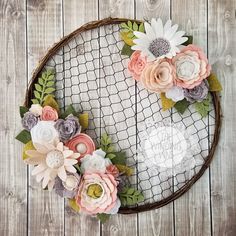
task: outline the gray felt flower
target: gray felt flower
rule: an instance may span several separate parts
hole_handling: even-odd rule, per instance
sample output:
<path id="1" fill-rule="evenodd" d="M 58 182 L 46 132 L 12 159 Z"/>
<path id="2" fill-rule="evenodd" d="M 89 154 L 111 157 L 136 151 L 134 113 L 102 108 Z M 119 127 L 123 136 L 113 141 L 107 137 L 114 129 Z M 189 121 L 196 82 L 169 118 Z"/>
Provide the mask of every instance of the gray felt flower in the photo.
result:
<path id="1" fill-rule="evenodd" d="M 209 87 L 207 83 L 203 81 L 200 85 L 197 86 L 192 89 L 184 89 L 184 95 L 186 99 L 190 102 L 196 102 L 194 101 L 200 102 L 207 98 Z"/>
<path id="2" fill-rule="evenodd" d="M 75 197 L 77 193 L 80 180 L 80 175 L 76 174 L 78 173 L 72 174 L 68 174 L 67 172 L 67 177 L 66 181 L 62 181 L 58 176 L 55 180 L 54 189 L 56 193 L 60 196 L 65 198 L 69 198 L 71 199 Z"/>
<path id="3" fill-rule="evenodd" d="M 38 123 L 38 117 L 34 115 L 34 114 L 30 112 L 26 112 L 23 117 L 22 120 L 22 124 L 25 129 L 29 131 Z"/>
<path id="4" fill-rule="evenodd" d="M 57 120 L 56 124 L 55 125 L 56 130 L 58 131 L 60 140 L 64 142 L 68 141 L 70 139 L 78 133 L 80 132 L 81 128 L 79 123 L 78 118 L 72 115 L 69 115 L 65 120 L 61 119 Z"/>

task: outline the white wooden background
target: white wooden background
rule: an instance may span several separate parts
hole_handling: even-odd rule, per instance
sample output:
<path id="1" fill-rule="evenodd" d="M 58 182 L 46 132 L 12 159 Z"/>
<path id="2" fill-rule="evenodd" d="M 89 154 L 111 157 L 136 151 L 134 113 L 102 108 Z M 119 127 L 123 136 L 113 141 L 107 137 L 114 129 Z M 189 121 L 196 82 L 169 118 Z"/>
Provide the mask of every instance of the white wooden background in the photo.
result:
<path id="1" fill-rule="evenodd" d="M 234 123 L 236 116 L 236 66 L 236 0 L 105 0 L 0 0 L 0 123 L 0 236 L 15 236 L 30 235 L 34 236 L 47 235 L 83 235 L 104 235 L 150 236 L 154 235 L 193 236 L 206 236 L 210 235 L 221 236 L 236 236 L 236 127 Z M 88 21 L 105 18 L 109 16 L 145 19 L 159 16 L 165 19 L 171 18 L 193 35 L 197 43 L 207 51 L 214 70 L 218 75 L 223 85 L 222 102 L 224 115 L 221 139 L 213 162 L 202 178 L 183 196 L 174 202 L 158 210 L 128 216 L 120 215 L 113 217 L 106 224 L 102 225 L 95 219 L 84 216 L 75 216 L 67 207 L 63 200 L 55 195 L 38 189 L 29 177 L 29 171 L 21 159 L 22 145 L 13 139 L 21 128 L 18 106 L 22 104 L 27 83 L 31 77 L 32 72 L 39 60 L 53 43 Z"/>

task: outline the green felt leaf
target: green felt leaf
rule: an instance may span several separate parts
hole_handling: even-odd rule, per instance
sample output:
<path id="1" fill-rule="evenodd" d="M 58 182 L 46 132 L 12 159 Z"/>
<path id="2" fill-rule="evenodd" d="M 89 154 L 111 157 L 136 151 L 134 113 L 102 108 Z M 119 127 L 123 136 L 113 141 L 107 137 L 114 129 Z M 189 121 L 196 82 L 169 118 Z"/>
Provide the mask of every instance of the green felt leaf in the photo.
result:
<path id="1" fill-rule="evenodd" d="M 115 156 L 116 155 L 112 153 L 108 153 L 106 156 L 106 158 L 113 159 Z"/>
<path id="2" fill-rule="evenodd" d="M 182 44 L 182 45 L 186 46 L 193 43 L 193 36 L 189 36 L 185 35 L 186 38 L 187 36 L 188 40 L 187 41 Z"/>
<path id="3" fill-rule="evenodd" d="M 42 86 L 38 84 L 35 84 L 35 89 L 40 92 L 42 92 Z"/>
<path id="4" fill-rule="evenodd" d="M 165 96 L 165 93 L 161 93 L 160 96 L 162 104 L 162 107 L 164 111 L 169 109 L 173 107 L 175 104 L 175 102 L 174 101 L 170 99 Z"/>
<path id="5" fill-rule="evenodd" d="M 47 95 L 44 99 L 43 106 L 49 106 L 53 108 L 59 112 L 59 106 L 57 102 L 53 97 L 52 95 Z"/>
<path id="6" fill-rule="evenodd" d="M 122 23 L 120 24 L 121 28 L 127 28 L 127 27 L 126 23 Z"/>
<path id="7" fill-rule="evenodd" d="M 26 107 L 22 106 L 20 106 L 19 110 L 21 118 L 23 118 L 24 114 L 30 110 Z"/>
<path id="8" fill-rule="evenodd" d="M 209 86 L 209 91 L 213 91 L 217 92 L 222 91 L 222 86 L 217 77 L 215 74 L 211 74 L 207 79 Z"/>
<path id="9" fill-rule="evenodd" d="M 131 206 L 143 201 L 144 200 L 144 196 L 143 195 L 140 191 L 133 188 L 128 187 L 124 187 L 118 194 L 119 197 L 121 201 L 122 206 Z"/>
<path id="10" fill-rule="evenodd" d="M 126 157 L 126 153 L 124 152 L 116 152 L 114 153 L 115 155 L 114 159 L 113 157 L 111 161 L 115 166 L 115 164 L 124 165 L 126 164 L 126 159 L 127 159 Z"/>
<path id="11" fill-rule="evenodd" d="M 127 22 L 129 28 L 133 29 L 132 28 L 132 22 L 130 21 Z"/>
<path id="12" fill-rule="evenodd" d="M 206 117 L 208 113 L 210 110 L 210 104 L 211 98 L 209 94 L 208 93 L 208 97 L 206 99 L 201 102 L 196 102 L 195 104 L 195 108 L 198 113 L 203 117 Z"/>
<path id="13" fill-rule="evenodd" d="M 97 218 L 102 222 L 100 223 L 104 223 L 110 218 L 110 214 L 100 213 L 101 214 L 97 214 Z"/>
<path id="14" fill-rule="evenodd" d="M 47 88 L 45 91 L 46 94 L 50 94 L 54 92 L 55 90 L 55 88 Z"/>
<path id="15" fill-rule="evenodd" d="M 41 77 L 40 79 L 39 77 L 38 82 L 40 85 L 44 85 L 44 81 Z"/>
<path id="16" fill-rule="evenodd" d="M 19 141 L 25 144 L 29 142 L 31 140 L 31 136 L 29 131 L 25 130 L 22 130 L 15 138 Z"/>
<path id="17" fill-rule="evenodd" d="M 32 103 L 35 104 L 39 104 L 39 101 L 36 99 L 31 99 Z"/>
<path id="18" fill-rule="evenodd" d="M 144 33 L 145 31 L 144 27 L 144 23 L 141 23 L 139 26 L 139 31 Z"/>
<path id="19" fill-rule="evenodd" d="M 53 80 L 48 82 L 47 82 L 46 86 L 49 87 L 50 87 L 54 86 L 55 82 Z"/>
<path id="20" fill-rule="evenodd" d="M 121 51 L 121 55 L 126 55 L 130 57 L 134 51 L 130 48 L 132 47 L 126 44 L 125 43 Z"/>
<path id="21" fill-rule="evenodd" d="M 134 31 L 138 31 L 139 28 L 136 22 L 134 22 L 133 25 L 133 29 Z"/>
<path id="22" fill-rule="evenodd" d="M 188 107 L 190 103 L 191 102 L 189 102 L 185 99 L 182 100 L 177 102 L 176 102 L 174 106 L 179 113 L 184 114 L 185 111 Z"/>
<path id="23" fill-rule="evenodd" d="M 34 94 L 35 98 L 40 99 L 41 97 L 40 93 L 38 91 L 34 90 Z"/>
<path id="24" fill-rule="evenodd" d="M 68 115 L 73 114 L 75 116 L 77 116 L 77 113 L 75 109 L 71 103 L 66 109 L 65 112 L 60 115 L 60 118 L 65 119 Z"/>

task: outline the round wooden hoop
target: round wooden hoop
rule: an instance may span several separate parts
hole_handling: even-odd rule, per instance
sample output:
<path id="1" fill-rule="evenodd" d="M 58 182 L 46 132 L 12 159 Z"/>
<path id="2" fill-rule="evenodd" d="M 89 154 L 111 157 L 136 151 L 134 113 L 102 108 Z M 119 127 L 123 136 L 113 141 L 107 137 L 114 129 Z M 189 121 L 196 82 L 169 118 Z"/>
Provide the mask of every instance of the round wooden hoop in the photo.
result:
<path id="1" fill-rule="evenodd" d="M 157 202 L 134 207 L 131 208 L 125 207 L 120 208 L 119 213 L 124 214 L 129 214 L 141 212 L 156 209 L 161 207 L 169 203 L 178 198 L 190 189 L 195 182 L 202 176 L 205 171 L 209 166 L 213 158 L 219 139 L 222 119 L 222 115 L 220 102 L 219 97 L 216 92 L 211 92 L 215 111 L 215 127 L 213 141 L 207 157 L 205 162 L 199 172 L 190 179 L 185 185 L 168 197 L 162 200 Z M 29 107 L 31 103 L 31 99 L 32 97 L 34 84 L 37 83 L 38 78 L 47 61 L 54 55 L 57 50 L 69 42 L 73 38 L 79 34 L 85 31 L 97 28 L 101 26 L 112 24 L 121 24 L 119 23 L 130 21 L 139 23 L 142 21 L 128 19 L 124 18 L 106 18 L 106 19 L 94 21 L 87 23 L 63 38 L 50 49 L 48 51 L 39 63 L 34 72 L 28 88 L 26 92 L 25 101 L 25 106 Z"/>

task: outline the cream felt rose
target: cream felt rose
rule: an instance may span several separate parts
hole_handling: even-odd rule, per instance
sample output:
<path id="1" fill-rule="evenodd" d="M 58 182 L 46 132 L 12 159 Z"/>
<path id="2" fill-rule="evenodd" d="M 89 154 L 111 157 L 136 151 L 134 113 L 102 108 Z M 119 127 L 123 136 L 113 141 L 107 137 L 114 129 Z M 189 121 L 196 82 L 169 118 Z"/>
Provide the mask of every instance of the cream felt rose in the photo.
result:
<path id="1" fill-rule="evenodd" d="M 58 115 L 57 111 L 53 108 L 49 106 L 44 106 L 46 107 L 43 107 L 41 118 L 41 120 L 50 121 L 56 121 L 58 119 Z"/>
<path id="2" fill-rule="evenodd" d="M 172 62 L 176 69 L 176 85 L 184 88 L 191 89 L 200 84 L 205 79 L 210 75 L 211 68 L 210 64 L 209 64 L 206 56 L 202 50 L 194 45 L 187 45 L 189 46 L 183 48 L 180 53 L 178 53 L 173 59 L 172 57 Z"/>
<path id="3" fill-rule="evenodd" d="M 78 193 L 76 197 L 76 202 L 80 208 L 82 212 L 94 215 L 100 213 L 108 213 L 113 211 L 111 210 L 118 211 L 114 209 L 117 205 L 117 182 L 113 176 L 109 174 L 101 173 L 85 173 L 80 183 Z"/>
<path id="4" fill-rule="evenodd" d="M 48 144 L 53 144 L 55 145 L 59 140 L 59 136 L 57 131 L 54 126 L 55 122 L 51 121 L 39 121 L 30 131 L 33 144 L 34 143 L 36 143 L 44 145 L 45 143 Z"/>
<path id="5" fill-rule="evenodd" d="M 142 56 L 140 51 L 135 51 L 132 55 L 130 60 L 128 64 L 128 70 L 130 74 L 131 74 L 134 79 L 138 81 L 142 72 L 146 65 L 147 61 L 146 57 Z"/>
<path id="6" fill-rule="evenodd" d="M 165 92 L 169 90 L 174 84 L 174 80 L 175 70 L 173 66 L 168 59 L 162 59 L 156 61 L 152 63 L 148 63 L 142 73 L 140 80 L 144 87 L 151 92 L 159 93 L 160 92 Z"/>
<path id="7" fill-rule="evenodd" d="M 170 99 L 175 102 L 176 102 L 180 101 L 184 99 L 184 91 L 181 87 L 175 86 L 174 86 L 169 90 L 167 91 L 165 95 L 166 95 L 166 97 Z"/>
<path id="8" fill-rule="evenodd" d="M 35 115 L 36 116 L 41 116 L 42 115 L 42 111 L 43 109 L 41 105 L 39 104 L 32 104 L 29 110 L 29 111 Z"/>

